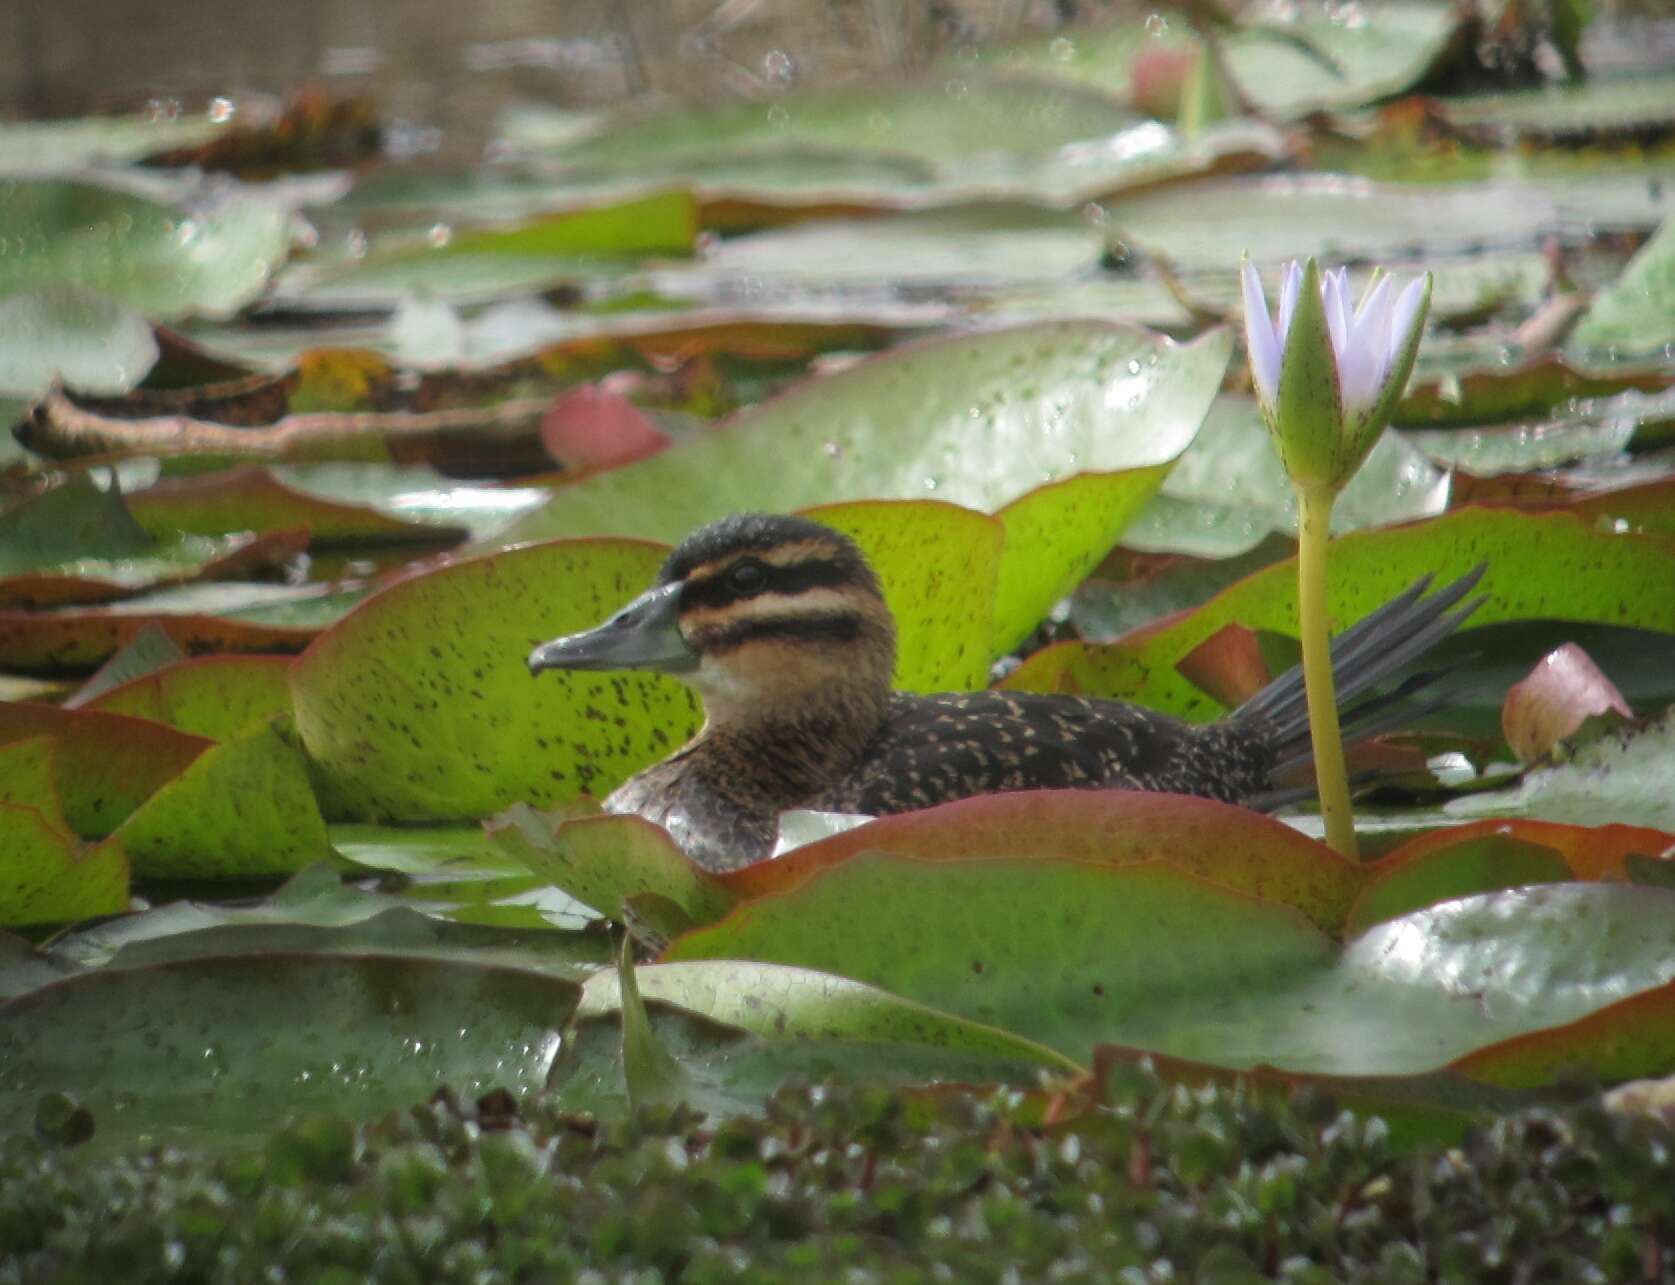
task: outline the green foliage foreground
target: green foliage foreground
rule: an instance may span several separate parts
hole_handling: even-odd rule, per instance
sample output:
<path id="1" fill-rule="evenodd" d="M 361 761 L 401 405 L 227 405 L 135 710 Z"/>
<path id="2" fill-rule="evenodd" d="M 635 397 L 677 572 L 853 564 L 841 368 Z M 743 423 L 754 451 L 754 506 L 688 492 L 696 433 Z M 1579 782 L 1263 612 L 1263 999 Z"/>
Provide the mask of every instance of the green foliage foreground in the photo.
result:
<path id="1" fill-rule="evenodd" d="M 168 1148 L 89 1162 L 45 1137 L 85 1134 L 87 1117 L 68 1110 L 0 1143 L 0 1282 L 156 1281 L 473 1282 L 570 1280 L 853 1281 L 1610 1281 L 1675 1279 L 1675 1164 L 1665 1126 L 1588 1107 L 1507 1115 L 1452 1146 L 1396 1147 L 1383 1120 L 1341 1110 L 1310 1090 L 1277 1104 L 1256 1102 L 1244 1087 L 1188 1089 L 1123 1066 L 1108 1079 L 1102 1099 L 1044 1125 L 1041 1096 L 1014 1091 L 930 1094 L 832 1086 L 782 1088 L 761 1118 L 706 1119 L 686 1108 L 646 1110 L 617 1125 L 562 1113 L 540 1094 L 519 1101 L 502 1091 L 463 1104 L 447 1093 L 363 1127 L 320 1116 L 274 1134 L 262 1151 L 214 1160 Z"/>

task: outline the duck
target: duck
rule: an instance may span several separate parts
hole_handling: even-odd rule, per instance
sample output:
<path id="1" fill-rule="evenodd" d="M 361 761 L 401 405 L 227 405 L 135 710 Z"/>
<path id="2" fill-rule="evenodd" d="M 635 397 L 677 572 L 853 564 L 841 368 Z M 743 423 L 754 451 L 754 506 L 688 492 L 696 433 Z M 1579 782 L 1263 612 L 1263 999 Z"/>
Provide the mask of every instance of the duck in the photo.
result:
<path id="1" fill-rule="evenodd" d="M 1281 675 L 1224 718 L 1200 725 L 1125 701 L 997 689 L 929 694 L 893 690 L 897 632 L 877 575 L 850 537 L 806 517 L 744 512 L 704 526 L 673 549 L 652 586 L 596 627 L 539 644 L 527 657 L 529 672 L 647 670 L 673 675 L 695 688 L 707 718 L 698 733 L 677 752 L 631 777 L 603 801 L 606 812 L 637 814 L 665 828 L 694 862 L 711 871 L 731 870 L 772 856 L 782 813 L 795 808 L 885 816 L 978 795 L 1040 789 L 1164 790 L 1266 809 L 1313 793 L 1283 780 L 1311 759 L 1301 667 Z M 1396 689 L 1355 703 L 1457 629 L 1482 600 L 1461 603 L 1484 571 L 1482 567 L 1432 594 L 1428 576 L 1333 640 L 1334 673 L 1348 740 L 1366 739 L 1417 715 L 1410 697 L 1436 675 L 1415 675 Z"/>

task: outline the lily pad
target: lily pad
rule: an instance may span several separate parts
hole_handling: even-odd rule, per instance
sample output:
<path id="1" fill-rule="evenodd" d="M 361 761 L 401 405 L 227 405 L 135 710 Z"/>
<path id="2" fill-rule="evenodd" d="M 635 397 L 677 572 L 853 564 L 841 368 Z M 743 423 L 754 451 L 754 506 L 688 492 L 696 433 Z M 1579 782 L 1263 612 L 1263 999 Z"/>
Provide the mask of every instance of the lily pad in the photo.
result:
<path id="1" fill-rule="evenodd" d="M 141 314 L 106 295 L 56 283 L 0 297 L 0 397 L 30 400 L 46 391 L 55 379 L 87 393 L 120 394 L 139 384 L 160 354 L 151 326 Z"/>
<path id="2" fill-rule="evenodd" d="M 1529 1033 L 1482 1049 L 1459 1060 L 1451 1070 L 1480 1082 L 1511 1089 L 1554 1084 L 1586 1084 L 1615 1083 L 1641 1078 L 1666 1076 L 1675 1061 L 1675 984 L 1667 984 L 1620 1001 L 1569 1024 Z"/>
<path id="3" fill-rule="evenodd" d="M 434 820 L 484 817 L 520 800 L 548 805 L 612 787 L 632 770 L 674 750 L 697 727 L 696 700 L 682 684 L 656 674 L 561 674 L 531 678 L 523 661 L 538 642 L 595 625 L 651 582 L 667 550 L 637 541 L 576 541 L 519 549 L 462 562 L 389 588 L 321 636 L 290 670 L 297 728 L 310 755 L 329 780 L 331 810 L 344 818 Z"/>
<path id="4" fill-rule="evenodd" d="M 867 219 L 808 222 L 724 242 L 689 273 L 659 275 L 664 289 L 710 294 L 727 289 L 730 283 L 748 281 L 753 289 L 795 289 L 824 293 L 839 288 L 852 291 L 869 285 L 886 291 L 928 286 L 951 288 L 1025 284 L 1056 280 L 1095 269 L 1103 251 L 1103 233 L 1078 212 L 1055 212 L 1001 204 L 985 204 Z"/>
<path id="5" fill-rule="evenodd" d="M 270 272 L 288 255 L 293 231 L 291 210 L 276 202 L 246 193 L 228 194 L 187 211 L 124 189 L 75 180 L 14 178 L 0 195 L 0 237 L 19 250 L 0 259 L 0 296 L 49 284 L 66 283 L 108 292 L 155 320 L 171 320 L 188 315 L 230 316 L 262 291 Z"/>
<path id="6" fill-rule="evenodd" d="M 1503 620 L 1548 619 L 1621 624 L 1675 634 L 1675 600 L 1662 589 L 1675 574 L 1675 546 L 1654 537 L 1605 534 L 1572 514 L 1532 515 L 1486 508 L 1469 508 L 1399 529 L 1350 533 L 1333 542 L 1328 604 L 1335 629 L 1346 627 L 1427 574 L 1444 583 L 1484 562 L 1489 567 L 1478 589 L 1487 597 L 1467 628 Z M 1026 690 L 1068 690 L 1115 698 L 1141 699 L 1155 707 L 1196 718 L 1216 717 L 1221 708 L 1173 669 L 1184 656 L 1229 624 L 1295 634 L 1296 567 L 1287 561 L 1245 578 L 1187 617 L 1131 643 L 1106 646 L 1060 646 L 1038 654 L 1007 678 L 1006 685 Z"/>
<path id="7" fill-rule="evenodd" d="M 843 977 L 780 965 L 721 961 L 649 966 L 634 971 L 652 1038 L 668 1062 L 682 1099 L 700 1109 L 729 1114 L 758 1111 L 770 1093 L 789 1076 L 818 1078 L 834 1074 L 862 1077 L 870 1084 L 920 1084 L 952 1081 L 1031 1083 L 1045 1070 L 1074 1074 L 1077 1065 L 1041 1045 L 907 1001 Z M 567 1048 L 553 1069 L 553 1084 L 567 1110 L 584 1110 L 610 1118 L 625 1115 L 635 1077 L 623 1073 L 627 1055 L 626 1016 L 617 975 L 602 971 L 589 980 Z"/>
<path id="8" fill-rule="evenodd" d="M 1399 93 L 1417 81 L 1444 50 L 1460 22 L 1458 15 L 1428 4 L 1402 2 L 1382 4 L 1370 20 L 1357 12 L 1275 11 L 1248 27 L 1225 34 L 1220 49 L 1237 87 L 1264 112 L 1282 118 L 1333 107 L 1357 106 Z M 1157 13 L 1144 23 L 1122 22 L 1000 46 L 981 56 L 1007 69 L 1072 80 L 1127 97 L 1134 92 L 1137 63 L 1151 51 L 1196 52 L 1202 45 L 1187 26 Z M 1305 41 L 1313 56 L 1293 43 Z"/>
<path id="9" fill-rule="evenodd" d="M 84 838 L 109 834 L 164 783 L 180 773 L 211 745 L 210 741 L 140 719 L 107 713 L 63 709 L 32 703 L 0 703 L 0 745 L 42 737 L 56 738 L 55 775 L 70 827 Z"/>
<path id="10" fill-rule="evenodd" d="M 1078 140 L 1102 138 L 1137 122 L 1137 116 L 1101 94 L 1061 84 L 999 80 L 979 74 L 932 77 L 890 85 L 855 85 L 799 91 L 766 104 L 758 101 L 730 103 L 699 109 L 688 105 L 635 119 L 624 117 L 591 137 L 555 146 L 546 155 L 579 173 L 595 176 L 685 172 L 700 175 L 717 162 L 801 152 L 827 152 L 911 162 L 928 178 L 961 175 L 1002 158 L 1043 154 Z"/>
<path id="11" fill-rule="evenodd" d="M 1205 799 L 1148 792 L 1065 790 L 980 796 L 920 811 L 889 816 L 808 845 L 771 862 L 760 863 L 720 876 L 720 882 L 736 897 L 751 901 L 791 890 L 818 874 L 869 852 L 923 861 L 959 862 L 1027 858 L 1049 861 L 1075 861 L 1115 867 L 1162 862 L 1199 878 L 1294 909 L 1326 932 L 1337 932 L 1362 882 L 1361 870 L 1286 825 L 1258 813 Z"/>
<path id="12" fill-rule="evenodd" d="M 127 508 L 141 527 L 156 536 L 185 534 L 211 536 L 233 532 L 308 529 L 310 548 L 318 549 L 347 544 L 448 543 L 464 538 L 464 528 L 404 520 L 366 506 L 343 503 L 288 486 L 264 468 L 240 468 L 195 477 L 167 479 L 127 497 Z"/>
<path id="13" fill-rule="evenodd" d="M 997 584 L 1006 533 L 1001 521 L 952 504 L 925 501 L 861 502 L 813 507 L 800 514 L 844 532 L 856 540 L 881 579 L 886 601 L 897 624 L 898 648 L 894 685 L 906 691 L 974 690 L 986 685 L 993 634 Z"/>
<path id="14" fill-rule="evenodd" d="M 88 116 L 76 119 L 9 122 L 0 142 L 0 169 L 12 173 L 25 172 L 72 171 L 102 164 L 133 163 L 163 149 L 194 146 L 205 143 L 230 127 L 230 122 L 213 121 L 208 114 L 172 114 L 144 113 Z"/>
<path id="15" fill-rule="evenodd" d="M 1154 864 L 1115 868 L 1052 860 L 915 861 L 861 854 L 777 897 L 744 904 L 716 925 L 695 930 L 674 942 L 664 959 L 745 958 L 834 970 L 956 1014 L 1004 1027 L 1084 1060 L 1095 1043 L 1114 1041 L 1234 1068 L 1266 1063 L 1289 1070 L 1382 1075 L 1431 1071 L 1494 1040 L 1571 1021 L 1608 1004 L 1671 981 L 1675 893 L 1597 884 L 1562 884 L 1461 898 L 1381 924 L 1337 950 L 1298 914 Z"/>
<path id="16" fill-rule="evenodd" d="M 721 880 L 692 863 L 663 829 L 637 816 L 603 816 L 566 819 L 545 817 L 521 805 L 499 816 L 489 828 L 489 838 L 495 849 L 606 916 L 621 918 L 624 899 L 651 893 L 665 899 L 677 907 L 689 924 L 710 923 L 724 915 L 739 899 Z"/>
<path id="17" fill-rule="evenodd" d="M 1295 494 L 1253 399 L 1224 395 L 1215 401 L 1200 432 L 1165 479 L 1157 496 L 1122 535 L 1125 547 L 1152 552 L 1182 552 L 1208 557 L 1231 557 L 1247 552 L 1274 531 L 1294 535 L 1297 527 Z M 1333 533 L 1433 516 L 1447 508 L 1450 479 L 1399 434 L 1386 433 L 1333 505 Z"/>
<path id="18" fill-rule="evenodd" d="M 275 289 L 280 301 L 301 297 L 314 301 L 390 302 L 417 291 L 439 298 L 494 298 L 519 289 L 533 291 L 566 281 L 620 273 L 638 265 L 638 255 L 686 256 L 692 252 L 697 228 L 697 209 L 690 193 L 674 191 L 580 209 L 546 214 L 514 226 L 456 228 L 428 223 L 413 243 L 334 261 L 329 257 L 298 265 L 285 273 Z"/>
<path id="19" fill-rule="evenodd" d="M 226 740 L 247 732 L 253 725 L 290 712 L 287 658 L 264 656 L 219 656 L 180 661 L 112 688 L 86 703 L 82 708 L 137 717 L 214 740 Z"/>
<path id="20" fill-rule="evenodd" d="M 86 670 L 104 662 L 149 627 L 161 628 L 178 647 L 192 655 L 213 652 L 299 652 L 329 622 L 341 617 L 366 594 L 364 589 L 341 590 L 319 585 L 286 586 L 252 583 L 188 585 L 101 607 L 77 607 L 35 611 L 0 609 L 0 666 L 30 671 Z"/>
<path id="21" fill-rule="evenodd" d="M 1304 175 L 1231 178 L 1162 188 L 1122 198 L 1108 207 L 1112 236 L 1164 258 L 1178 269 L 1232 279 L 1244 252 L 1261 265 L 1314 254 L 1325 260 L 1389 262 L 1417 254 L 1531 247 L 1559 223 L 1558 207 L 1537 192 L 1512 182 L 1472 189 L 1383 185 L 1331 175 Z M 1238 227 L 1237 238 L 1226 235 L 1229 227 Z"/>
<path id="22" fill-rule="evenodd" d="M 1412 860 L 1383 861 L 1371 873 L 1349 917 L 1348 930 L 1356 934 L 1378 923 L 1456 897 L 1516 887 L 1567 881 L 1573 877 L 1570 865 L 1554 849 L 1505 835 L 1484 835 L 1431 850 Z"/>
<path id="23" fill-rule="evenodd" d="M 1626 824 L 1675 833 L 1675 801 L 1668 787 L 1675 764 L 1675 711 L 1673 707 L 1649 726 L 1603 732 L 1573 752 L 1564 763 L 1529 770 L 1514 789 L 1474 794 L 1450 801 L 1445 810 L 1449 817 L 1508 816 L 1591 825 Z"/>
<path id="24" fill-rule="evenodd" d="M 84 847 L 69 829 L 57 790 L 55 764 L 57 742 L 47 736 L 0 745 L 0 925 L 34 925 L 63 922 L 120 912 L 128 905 L 128 869 L 120 853 L 105 846 Z"/>
<path id="25" fill-rule="evenodd" d="M 133 939 L 116 951 L 107 966 L 113 968 L 139 968 L 194 959 L 257 955 L 352 956 L 400 956 L 537 972 L 581 982 L 596 972 L 603 961 L 600 940 L 575 933 L 524 930 L 455 922 L 393 904 L 346 925 L 236 921 Z"/>
<path id="26" fill-rule="evenodd" d="M 1570 335 L 1569 350 L 1583 356 L 1667 355 L 1670 345 L 1675 343 L 1675 235 L 1675 218 L 1670 218 L 1638 252 L 1615 283 L 1597 295 L 1591 307 Z"/>
<path id="27" fill-rule="evenodd" d="M 84 848 L 66 831 L 55 828 L 39 810 L 0 802 L 0 923 L 8 926 L 56 924 L 124 911 L 128 905 L 128 865 L 122 853 L 107 843 Z"/>
<path id="28" fill-rule="evenodd" d="M 110 841 L 126 852 L 137 877 L 158 878 L 204 877 L 235 878 L 291 873 L 329 854 L 326 827 L 315 802 L 303 756 L 270 725 L 205 750 L 179 776 L 160 787 L 117 830 Z"/>
<path id="29" fill-rule="evenodd" d="M 69 1093 L 93 1113 L 106 1140 L 167 1129 L 211 1142 L 267 1130 L 292 1111 L 314 1109 L 363 1118 L 422 1100 L 443 1083 L 472 1096 L 496 1087 L 522 1091 L 541 1087 L 559 1046 L 559 1030 L 580 997 L 575 983 L 535 972 L 405 956 L 315 957 L 285 954 L 200 959 L 145 968 L 96 971 L 47 986 L 0 1006 L 0 1103 L 17 1119 L 48 1089 Z"/>
<path id="30" fill-rule="evenodd" d="M 674 542 L 708 521 L 748 508 L 780 510 L 849 498 L 937 498 L 999 515 L 1008 529 L 995 620 L 997 653 L 1018 642 L 1108 549 L 1162 478 L 1161 466 L 1189 443 L 1218 385 L 1231 348 L 1225 331 L 1182 347 L 1141 330 L 1090 323 L 1059 323 L 916 344 L 869 360 L 743 413 L 719 430 L 646 460 L 578 483 L 500 533 L 500 542 L 585 534 L 630 533 Z M 702 489 L 691 485 L 693 475 L 710 479 Z"/>

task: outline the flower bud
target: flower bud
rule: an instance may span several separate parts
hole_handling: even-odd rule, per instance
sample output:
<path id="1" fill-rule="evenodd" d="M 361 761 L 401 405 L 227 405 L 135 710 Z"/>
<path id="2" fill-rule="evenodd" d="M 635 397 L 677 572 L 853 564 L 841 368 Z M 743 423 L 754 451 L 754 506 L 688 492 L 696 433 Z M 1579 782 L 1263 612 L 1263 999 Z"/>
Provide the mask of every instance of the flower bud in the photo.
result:
<path id="1" fill-rule="evenodd" d="M 1247 257 L 1242 265 L 1247 344 L 1258 402 L 1288 473 L 1297 485 L 1340 489 L 1358 468 L 1384 428 L 1412 372 L 1431 292 L 1430 274 L 1410 282 L 1398 293 L 1392 278 L 1377 272 L 1358 306 L 1351 309 L 1346 269 L 1321 274 L 1314 259 L 1286 265 L 1277 319 L 1270 316 L 1259 277 Z"/>

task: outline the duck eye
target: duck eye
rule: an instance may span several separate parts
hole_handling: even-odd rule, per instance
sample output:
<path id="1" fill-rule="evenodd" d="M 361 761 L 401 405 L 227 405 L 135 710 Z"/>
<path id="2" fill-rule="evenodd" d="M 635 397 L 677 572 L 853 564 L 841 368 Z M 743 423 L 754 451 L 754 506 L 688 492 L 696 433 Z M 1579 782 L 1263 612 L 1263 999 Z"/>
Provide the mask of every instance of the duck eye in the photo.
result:
<path id="1" fill-rule="evenodd" d="M 754 595 L 767 587 L 767 572 L 760 562 L 746 559 L 732 566 L 726 573 L 726 582 L 732 590 L 742 595 Z"/>

